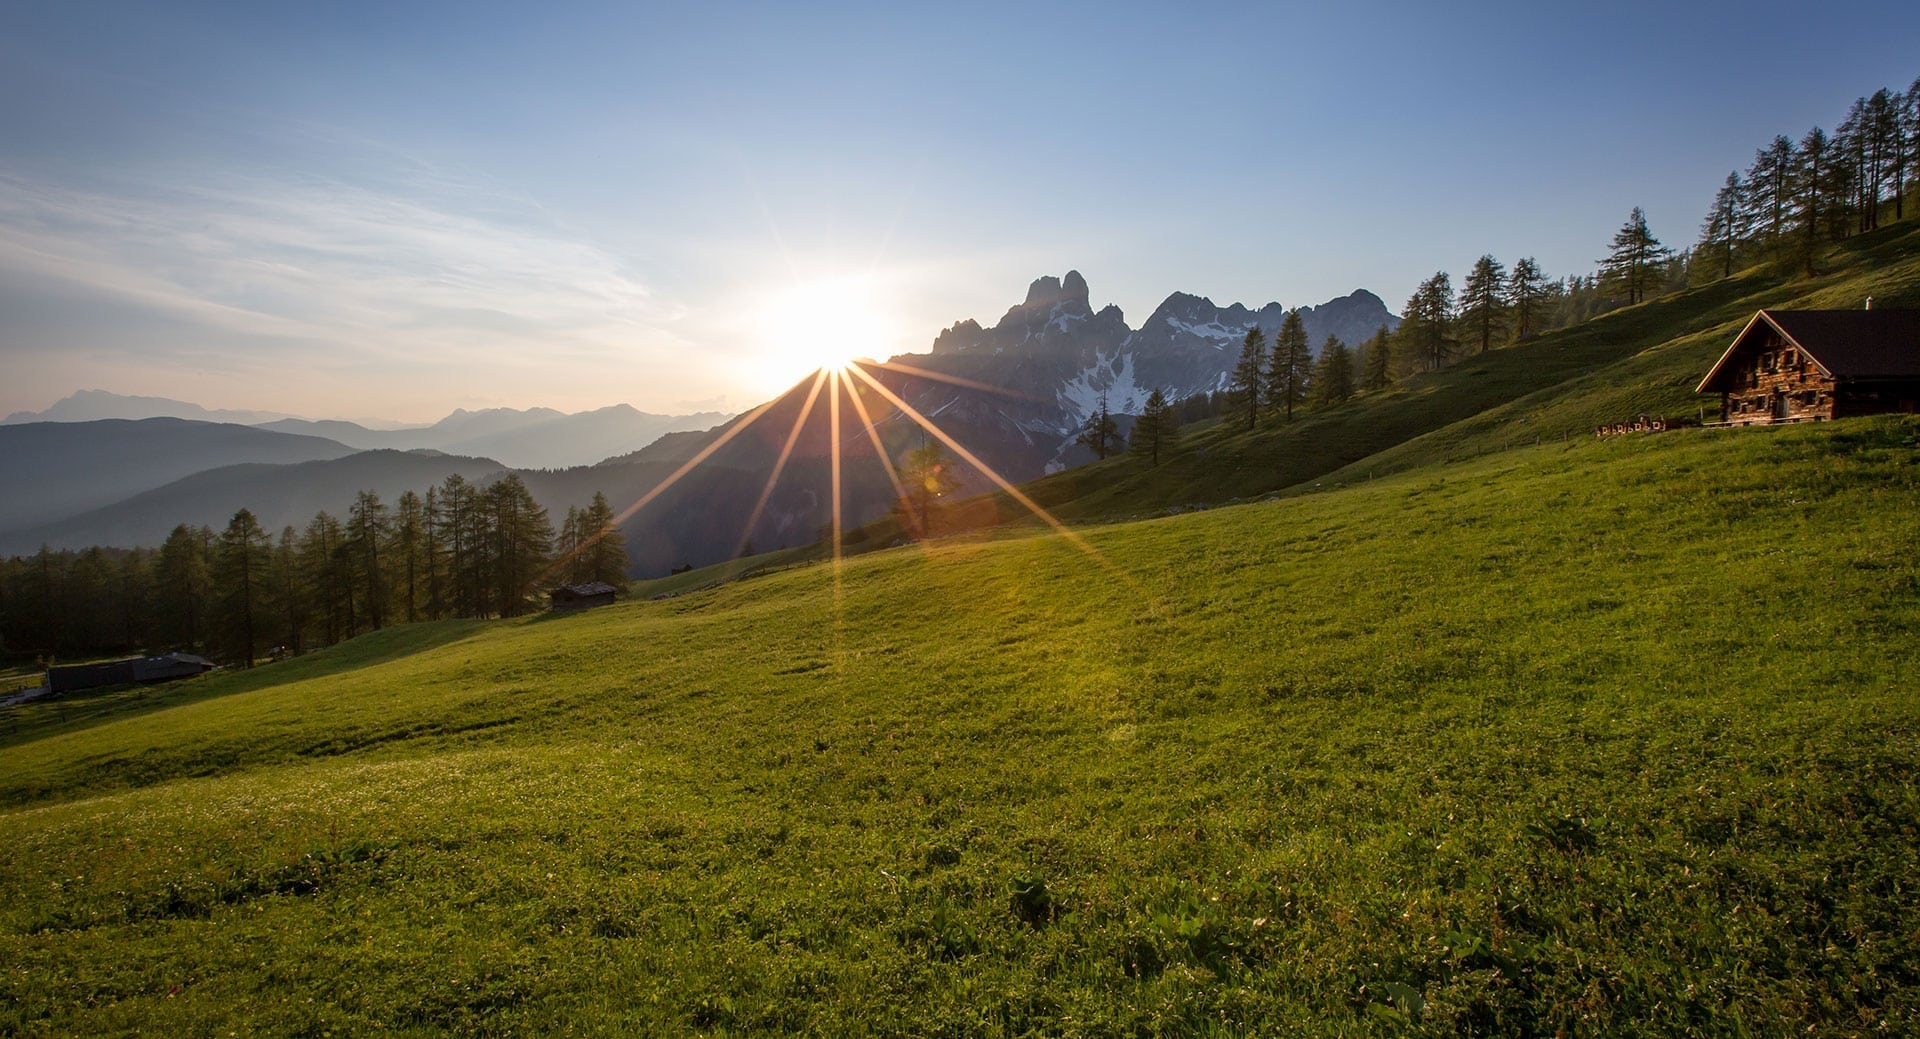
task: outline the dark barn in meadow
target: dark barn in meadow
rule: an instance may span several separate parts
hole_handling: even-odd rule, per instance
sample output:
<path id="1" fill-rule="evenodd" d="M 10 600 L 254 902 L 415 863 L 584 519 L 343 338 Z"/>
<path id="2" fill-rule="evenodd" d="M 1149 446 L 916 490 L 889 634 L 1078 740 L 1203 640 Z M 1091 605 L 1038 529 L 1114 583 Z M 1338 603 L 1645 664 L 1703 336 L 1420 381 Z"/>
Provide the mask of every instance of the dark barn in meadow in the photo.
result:
<path id="1" fill-rule="evenodd" d="M 1721 421 L 1735 426 L 1815 421 L 1894 412 L 1920 413 L 1920 310 L 1858 310 L 1761 310 L 1753 317 L 1698 386 L 1697 392 L 1721 394 Z"/>
<path id="2" fill-rule="evenodd" d="M 611 604 L 616 600 L 617 588 L 602 582 L 561 586 L 549 592 L 551 609 L 555 611 L 577 610 Z"/>
<path id="3" fill-rule="evenodd" d="M 175 652 L 158 656 L 89 664 L 49 668 L 47 684 L 49 692 L 56 695 L 73 691 L 117 685 L 162 682 L 198 675 L 216 667 L 212 662 L 196 655 Z"/>

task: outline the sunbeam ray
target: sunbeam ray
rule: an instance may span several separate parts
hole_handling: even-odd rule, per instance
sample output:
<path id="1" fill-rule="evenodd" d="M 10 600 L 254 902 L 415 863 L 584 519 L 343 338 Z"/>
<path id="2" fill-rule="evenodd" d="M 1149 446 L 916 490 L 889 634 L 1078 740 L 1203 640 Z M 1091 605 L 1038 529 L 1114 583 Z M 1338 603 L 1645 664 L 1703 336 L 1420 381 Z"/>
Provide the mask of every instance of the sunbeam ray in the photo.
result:
<path id="1" fill-rule="evenodd" d="M 907 498 L 907 492 L 899 477 L 897 470 L 880 439 L 878 430 L 856 387 L 847 396 L 861 420 L 865 431 L 874 448 L 882 469 L 894 490 L 897 501 Z"/>
<path id="2" fill-rule="evenodd" d="M 847 370 L 862 380 L 890 403 L 913 420 L 1016 501 L 1048 525 L 1066 540 L 1139 591 L 1146 592 L 1133 577 L 1113 563 L 1071 529 L 980 459 L 959 442 L 865 371 L 859 363 L 848 365 Z"/>
<path id="3" fill-rule="evenodd" d="M 898 372 L 906 375 L 926 378 L 966 388 L 974 389 L 1013 399 L 1039 402 L 1041 398 L 1028 394 L 957 376 L 949 375 L 893 361 L 881 361 L 867 360 L 856 363 Z"/>
<path id="4" fill-rule="evenodd" d="M 752 532 L 790 458 L 796 444 L 828 378 L 828 371 L 823 368 L 816 371 L 813 384 L 786 440 L 765 485 L 749 517 L 734 554 L 737 558 L 751 539 Z"/>

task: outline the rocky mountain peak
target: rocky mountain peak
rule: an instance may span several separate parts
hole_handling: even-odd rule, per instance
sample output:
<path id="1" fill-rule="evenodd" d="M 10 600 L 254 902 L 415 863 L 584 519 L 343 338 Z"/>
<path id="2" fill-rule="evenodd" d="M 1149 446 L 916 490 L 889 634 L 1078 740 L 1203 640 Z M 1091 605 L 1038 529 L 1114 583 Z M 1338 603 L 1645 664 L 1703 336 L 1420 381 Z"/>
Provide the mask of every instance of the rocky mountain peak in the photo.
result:
<path id="1" fill-rule="evenodd" d="M 1088 286 L 1083 276 L 1076 270 L 1071 270 L 1062 278 L 1043 276 L 1034 280 L 1030 285 L 1024 305 L 1024 308 L 1046 310 L 1060 303 L 1077 304 L 1077 309 L 1090 310 Z"/>

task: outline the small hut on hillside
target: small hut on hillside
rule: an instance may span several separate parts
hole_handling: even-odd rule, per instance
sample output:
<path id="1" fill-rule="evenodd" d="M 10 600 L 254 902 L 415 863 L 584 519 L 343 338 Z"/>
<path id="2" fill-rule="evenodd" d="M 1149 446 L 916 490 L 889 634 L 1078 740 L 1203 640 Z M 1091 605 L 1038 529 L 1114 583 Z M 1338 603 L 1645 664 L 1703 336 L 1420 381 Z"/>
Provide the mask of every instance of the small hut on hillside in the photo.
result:
<path id="1" fill-rule="evenodd" d="M 600 581 L 559 587 L 549 592 L 551 609 L 555 611 L 567 611 L 584 609 L 611 604 L 615 601 L 617 589 L 613 586 Z"/>
<path id="2" fill-rule="evenodd" d="M 193 654 L 175 652 L 158 656 L 49 668 L 47 686 L 53 695 L 87 689 L 137 683 L 157 683 L 198 675 L 215 668 L 211 661 Z"/>
<path id="3" fill-rule="evenodd" d="M 1920 413 L 1920 311 L 1875 309 L 1858 310 L 1760 311 L 1752 318 L 1699 385 L 1696 392 L 1721 394 L 1721 421 L 1738 426 L 1825 420 L 1891 412 Z"/>

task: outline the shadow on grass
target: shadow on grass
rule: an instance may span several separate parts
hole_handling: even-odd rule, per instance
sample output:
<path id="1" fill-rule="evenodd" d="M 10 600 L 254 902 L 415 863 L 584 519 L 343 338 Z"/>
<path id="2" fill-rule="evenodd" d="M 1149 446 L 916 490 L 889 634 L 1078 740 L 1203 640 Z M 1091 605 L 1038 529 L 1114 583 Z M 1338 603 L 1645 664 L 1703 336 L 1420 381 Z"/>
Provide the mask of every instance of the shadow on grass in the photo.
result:
<path id="1" fill-rule="evenodd" d="M 471 638 L 491 622 L 475 620 L 453 620 L 402 625 L 367 634 L 305 655 L 244 670 L 224 670 L 192 679 L 155 685 L 121 686 L 82 691 L 13 708 L 0 725 L 0 749 L 58 733 L 76 732 L 110 722 L 233 695 L 249 693 L 385 663 Z"/>

